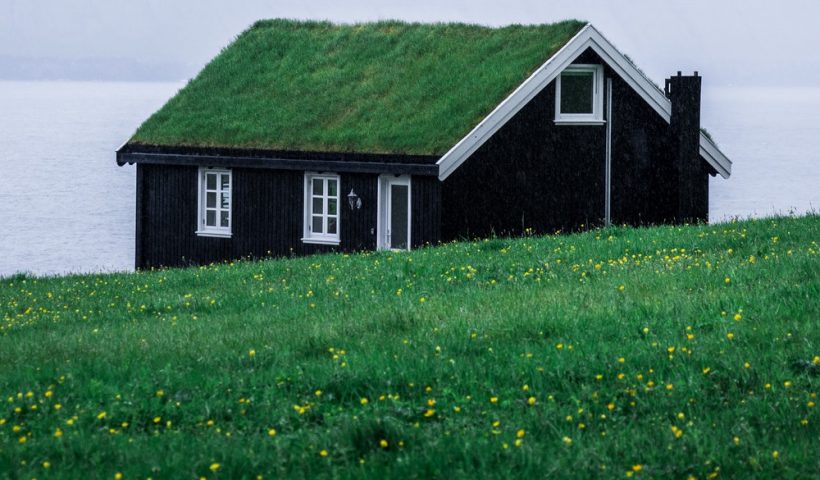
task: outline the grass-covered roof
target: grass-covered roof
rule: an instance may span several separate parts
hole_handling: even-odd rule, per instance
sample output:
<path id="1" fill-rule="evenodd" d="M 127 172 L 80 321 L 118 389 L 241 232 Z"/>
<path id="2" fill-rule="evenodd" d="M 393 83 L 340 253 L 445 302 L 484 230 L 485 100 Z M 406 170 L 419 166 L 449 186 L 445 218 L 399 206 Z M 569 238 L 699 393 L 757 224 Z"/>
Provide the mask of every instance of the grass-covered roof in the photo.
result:
<path id="1" fill-rule="evenodd" d="M 284 20 L 258 21 L 227 47 L 165 105 L 140 126 L 130 143 L 164 145 L 255 148 L 304 151 L 338 151 L 367 153 L 444 154 L 523 81 L 586 24 L 572 20 L 553 24 L 496 28 L 462 24 L 409 24 L 396 21 L 348 25 Z"/>

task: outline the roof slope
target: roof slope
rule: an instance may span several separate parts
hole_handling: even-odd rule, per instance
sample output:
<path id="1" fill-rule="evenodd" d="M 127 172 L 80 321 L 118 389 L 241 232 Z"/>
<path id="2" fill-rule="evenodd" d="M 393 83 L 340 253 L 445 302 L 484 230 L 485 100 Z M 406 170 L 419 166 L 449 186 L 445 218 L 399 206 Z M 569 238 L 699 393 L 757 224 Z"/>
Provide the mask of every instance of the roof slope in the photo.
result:
<path id="1" fill-rule="evenodd" d="M 544 25 L 493 28 L 462 24 L 414 24 L 387 22 L 349 25 L 281 20 L 259 21 L 241 35 L 136 131 L 130 143 L 189 146 L 259 148 L 281 150 L 442 155 L 460 140 L 541 65 L 581 30 L 585 23 L 573 20 Z"/>

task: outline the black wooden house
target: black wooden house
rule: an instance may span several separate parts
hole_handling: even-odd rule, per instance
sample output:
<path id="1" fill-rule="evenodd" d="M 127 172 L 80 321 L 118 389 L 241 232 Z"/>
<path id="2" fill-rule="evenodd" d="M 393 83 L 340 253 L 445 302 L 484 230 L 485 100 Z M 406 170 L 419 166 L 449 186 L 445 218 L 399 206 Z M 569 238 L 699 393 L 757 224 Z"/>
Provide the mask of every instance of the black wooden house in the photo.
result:
<path id="1" fill-rule="evenodd" d="M 662 91 L 591 25 L 574 21 L 545 25 L 492 28 L 458 24 L 423 25 L 393 22 L 353 25 L 277 20 L 259 22 L 240 36 L 159 111 L 153 115 L 117 153 L 117 164 L 137 164 L 136 235 L 136 268 L 206 263 L 234 258 L 312 254 L 317 252 L 412 248 L 454 239 L 570 230 L 581 225 L 650 224 L 708 220 L 708 177 L 730 175 L 732 164 L 700 127 L 701 76 L 676 74 L 667 80 Z"/>

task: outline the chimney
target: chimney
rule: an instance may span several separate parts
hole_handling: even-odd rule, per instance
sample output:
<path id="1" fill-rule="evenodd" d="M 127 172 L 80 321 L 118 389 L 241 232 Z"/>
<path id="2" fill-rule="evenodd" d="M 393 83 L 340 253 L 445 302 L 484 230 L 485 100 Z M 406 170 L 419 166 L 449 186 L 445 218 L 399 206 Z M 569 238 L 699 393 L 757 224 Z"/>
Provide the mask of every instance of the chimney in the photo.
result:
<path id="1" fill-rule="evenodd" d="M 666 80 L 665 91 L 671 102 L 670 143 L 677 180 L 672 182 L 672 187 L 677 186 L 677 196 L 676 222 L 706 221 L 708 217 L 708 173 L 700 159 L 700 122 L 701 78 L 696 71 L 693 76 L 684 76 L 679 71 L 676 75 Z"/>

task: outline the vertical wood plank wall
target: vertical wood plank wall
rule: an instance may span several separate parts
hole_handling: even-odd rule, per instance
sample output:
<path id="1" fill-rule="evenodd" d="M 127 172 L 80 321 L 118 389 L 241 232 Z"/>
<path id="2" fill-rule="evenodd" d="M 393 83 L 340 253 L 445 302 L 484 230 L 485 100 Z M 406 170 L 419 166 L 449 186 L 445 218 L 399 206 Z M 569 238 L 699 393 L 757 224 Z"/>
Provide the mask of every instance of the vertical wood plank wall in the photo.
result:
<path id="1" fill-rule="evenodd" d="M 197 237 L 197 167 L 139 164 L 137 168 L 137 243 L 136 268 L 203 264 L 238 258 L 254 258 L 304 255 L 322 252 L 372 250 L 376 249 L 376 233 L 378 174 L 340 173 L 340 233 L 341 243 L 338 247 L 305 243 L 301 240 L 303 235 L 304 171 L 236 168 L 232 170 L 232 238 Z M 438 180 L 434 177 L 413 177 L 412 207 L 413 211 L 413 247 L 435 243 L 438 239 Z M 346 197 L 352 189 L 362 201 L 361 209 L 351 209 Z"/>

